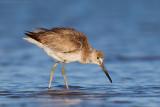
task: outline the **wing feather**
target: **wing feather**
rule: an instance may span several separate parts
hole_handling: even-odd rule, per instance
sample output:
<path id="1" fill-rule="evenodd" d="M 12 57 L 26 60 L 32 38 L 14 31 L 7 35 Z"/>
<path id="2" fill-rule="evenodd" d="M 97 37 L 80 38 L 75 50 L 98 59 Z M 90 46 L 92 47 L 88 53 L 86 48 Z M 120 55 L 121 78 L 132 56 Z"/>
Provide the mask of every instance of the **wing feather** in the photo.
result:
<path id="1" fill-rule="evenodd" d="M 90 45 L 89 45 L 87 37 L 83 34 L 82 33 L 75 30 L 71 28 L 53 28 L 49 30 L 47 30 L 43 28 L 35 28 L 38 30 L 44 30 L 46 31 L 42 31 L 28 32 L 28 30 L 26 35 L 42 43 L 43 44 L 44 44 L 50 48 L 58 52 L 62 52 L 66 53 L 73 52 L 80 50 L 84 47 L 87 46 L 90 48 Z"/>

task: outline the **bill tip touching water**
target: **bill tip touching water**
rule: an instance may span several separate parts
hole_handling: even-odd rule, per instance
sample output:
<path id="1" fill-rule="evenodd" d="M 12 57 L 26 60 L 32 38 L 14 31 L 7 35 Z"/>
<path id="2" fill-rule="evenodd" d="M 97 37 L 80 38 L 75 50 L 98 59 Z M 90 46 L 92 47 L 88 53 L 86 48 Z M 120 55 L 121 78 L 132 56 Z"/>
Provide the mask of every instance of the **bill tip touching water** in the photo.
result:
<path id="1" fill-rule="evenodd" d="M 86 64 L 90 63 L 99 65 L 102 69 L 112 84 L 112 81 L 103 63 L 104 57 L 103 51 L 102 53 L 101 51 L 94 49 L 92 49 L 89 43 L 87 38 L 83 33 L 79 32 L 72 28 L 68 28 L 63 27 L 59 28 L 54 28 L 50 29 L 40 28 L 33 28 L 40 31 L 29 32 L 31 31 L 26 31 L 26 33 L 25 34 L 29 37 L 26 37 L 22 38 L 34 44 L 43 49 L 44 49 L 45 52 L 56 61 L 56 63 L 52 68 L 50 80 L 48 88 L 51 88 L 51 84 L 54 71 L 58 63 L 63 63 L 62 73 L 65 81 L 66 88 L 69 89 L 67 81 L 65 74 L 65 65 L 66 63 L 70 63 L 76 61 L 80 62 L 81 63 Z"/>

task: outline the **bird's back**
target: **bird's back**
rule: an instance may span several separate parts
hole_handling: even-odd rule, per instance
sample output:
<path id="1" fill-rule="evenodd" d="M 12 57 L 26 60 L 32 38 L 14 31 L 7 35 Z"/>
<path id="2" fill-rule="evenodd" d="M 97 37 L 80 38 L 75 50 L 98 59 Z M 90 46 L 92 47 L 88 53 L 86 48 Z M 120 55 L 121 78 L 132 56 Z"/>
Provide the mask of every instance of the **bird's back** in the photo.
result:
<path id="1" fill-rule="evenodd" d="M 38 28 L 34 28 L 42 31 L 37 31 L 33 32 L 25 31 L 28 33 L 25 33 L 25 34 L 30 37 L 27 39 L 31 39 L 34 40 L 39 43 L 40 43 L 57 52 L 66 54 L 70 53 L 74 53 L 79 51 L 83 51 L 81 57 L 85 64 L 86 59 L 87 61 L 87 56 L 89 55 L 91 48 L 87 38 L 83 33 L 79 32 L 74 29 L 70 28 L 54 28 L 50 29 Z"/>

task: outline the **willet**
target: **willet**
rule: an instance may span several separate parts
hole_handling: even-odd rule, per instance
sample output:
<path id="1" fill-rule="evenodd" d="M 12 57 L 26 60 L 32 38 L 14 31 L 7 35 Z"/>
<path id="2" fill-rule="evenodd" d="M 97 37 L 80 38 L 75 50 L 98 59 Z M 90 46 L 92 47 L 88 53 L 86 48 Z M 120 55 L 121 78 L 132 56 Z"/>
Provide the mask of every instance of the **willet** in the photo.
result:
<path id="1" fill-rule="evenodd" d="M 54 28 L 50 29 L 40 28 L 33 28 L 41 31 L 36 31 L 32 32 L 26 31 L 26 33 L 25 34 L 30 37 L 26 37 L 22 38 L 24 39 L 34 44 L 35 44 L 41 48 L 44 49 L 45 52 L 56 61 L 55 65 L 52 67 L 50 80 L 48 88 L 51 88 L 51 84 L 54 71 L 58 63 L 63 63 L 62 73 L 64 78 L 65 84 L 67 89 L 69 89 L 66 78 L 65 73 L 65 65 L 66 63 L 70 63 L 76 61 L 80 62 L 84 64 L 90 63 L 99 65 L 103 70 L 106 75 L 109 79 L 112 84 L 112 81 L 104 65 L 103 64 L 104 55 L 101 51 L 94 49 L 92 49 L 89 43 L 87 38 L 83 33 L 79 32 L 72 28 L 67 28 L 61 27 L 63 28 Z"/>

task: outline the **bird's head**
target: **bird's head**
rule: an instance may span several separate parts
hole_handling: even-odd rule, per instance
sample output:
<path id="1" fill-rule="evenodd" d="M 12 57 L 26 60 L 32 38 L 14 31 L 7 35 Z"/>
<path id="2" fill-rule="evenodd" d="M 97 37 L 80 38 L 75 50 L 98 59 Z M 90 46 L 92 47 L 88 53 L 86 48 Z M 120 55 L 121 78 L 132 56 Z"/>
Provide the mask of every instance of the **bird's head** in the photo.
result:
<path id="1" fill-rule="evenodd" d="M 99 65 L 103 70 L 106 75 L 112 84 L 112 81 L 103 63 L 104 57 L 104 56 L 103 52 L 102 52 L 98 50 L 92 50 L 90 58 L 90 61 L 91 63 Z"/>

